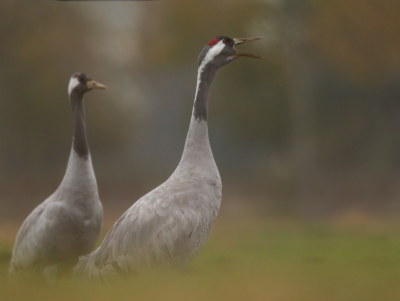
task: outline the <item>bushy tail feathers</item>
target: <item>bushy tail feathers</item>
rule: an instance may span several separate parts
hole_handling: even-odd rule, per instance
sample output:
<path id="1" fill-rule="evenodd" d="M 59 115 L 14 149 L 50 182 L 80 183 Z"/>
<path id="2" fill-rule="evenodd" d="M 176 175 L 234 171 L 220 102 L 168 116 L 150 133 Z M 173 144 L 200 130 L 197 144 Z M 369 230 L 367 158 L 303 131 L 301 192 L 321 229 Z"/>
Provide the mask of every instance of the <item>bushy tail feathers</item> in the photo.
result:
<path id="1" fill-rule="evenodd" d="M 79 258 L 79 262 L 74 269 L 74 279 L 80 279 L 84 278 L 89 279 L 97 279 L 99 276 L 99 268 L 96 266 L 95 261 L 97 253 L 99 249 L 96 250 L 88 255 L 83 256 Z"/>

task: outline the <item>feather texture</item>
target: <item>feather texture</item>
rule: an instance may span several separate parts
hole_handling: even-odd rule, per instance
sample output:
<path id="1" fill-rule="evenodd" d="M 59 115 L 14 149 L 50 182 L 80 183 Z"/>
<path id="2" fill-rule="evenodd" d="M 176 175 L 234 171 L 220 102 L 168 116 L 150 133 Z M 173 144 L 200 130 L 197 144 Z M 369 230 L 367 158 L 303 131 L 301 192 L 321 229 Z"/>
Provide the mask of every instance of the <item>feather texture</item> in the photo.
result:
<path id="1" fill-rule="evenodd" d="M 74 155 L 72 150 L 66 175 L 62 183 L 55 193 L 34 209 L 24 222 L 19 231 L 15 242 L 9 271 L 10 277 L 19 279 L 32 276 L 37 273 L 42 274 L 47 282 L 53 282 L 57 274 L 57 269 L 59 265 L 73 266 L 79 256 L 89 253 L 96 244 L 101 226 L 102 220 L 102 207 L 98 195 L 96 182 L 91 164 L 90 156 L 86 159 Z"/>

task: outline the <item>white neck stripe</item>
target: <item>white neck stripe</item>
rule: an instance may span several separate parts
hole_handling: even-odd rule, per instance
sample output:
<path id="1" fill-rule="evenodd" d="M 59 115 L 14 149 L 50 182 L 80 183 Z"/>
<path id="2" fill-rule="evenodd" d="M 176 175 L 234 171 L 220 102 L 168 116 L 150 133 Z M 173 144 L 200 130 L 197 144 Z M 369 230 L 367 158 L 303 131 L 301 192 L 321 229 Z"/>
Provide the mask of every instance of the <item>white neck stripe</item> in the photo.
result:
<path id="1" fill-rule="evenodd" d="M 201 81 L 201 75 L 205 68 L 207 64 L 211 62 L 216 56 L 220 54 L 225 46 L 224 42 L 223 44 L 223 39 L 216 44 L 209 50 L 204 58 L 201 63 L 198 70 L 197 86 L 196 91 L 196 95 L 195 99 L 196 99 L 199 89 Z"/>
<path id="2" fill-rule="evenodd" d="M 69 95 L 70 95 L 73 89 L 80 84 L 80 83 L 76 77 L 72 77 L 70 80 L 68 90 Z"/>

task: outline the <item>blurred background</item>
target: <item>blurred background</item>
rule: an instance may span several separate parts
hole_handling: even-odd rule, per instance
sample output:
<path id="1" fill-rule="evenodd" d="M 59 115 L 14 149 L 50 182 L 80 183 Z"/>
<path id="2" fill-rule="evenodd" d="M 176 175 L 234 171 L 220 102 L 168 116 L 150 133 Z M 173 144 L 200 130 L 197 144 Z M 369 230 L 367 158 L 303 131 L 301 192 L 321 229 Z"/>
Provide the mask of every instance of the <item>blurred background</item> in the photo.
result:
<path id="1" fill-rule="evenodd" d="M 110 88 L 105 91 L 93 91 L 85 96 L 90 149 L 105 213 L 104 233 L 133 202 L 168 178 L 179 162 L 188 129 L 196 85 L 198 55 L 210 39 L 218 35 L 237 37 L 264 36 L 264 40 L 240 46 L 240 50 L 264 56 L 265 60 L 240 59 L 219 71 L 212 86 L 209 113 L 209 132 L 212 149 L 224 183 L 222 207 L 209 247 L 216 258 L 209 261 L 213 267 L 223 267 L 228 274 L 237 267 L 237 262 L 262 262 L 263 258 L 283 277 L 279 285 L 269 284 L 272 292 L 278 287 L 274 300 L 301 300 L 297 298 L 275 298 L 288 294 L 284 283 L 296 283 L 291 277 L 298 277 L 298 285 L 304 289 L 325 278 L 320 288 L 335 290 L 334 278 L 340 285 L 341 273 L 347 273 L 350 282 L 362 275 L 370 278 L 355 285 L 368 295 L 361 300 L 379 300 L 380 288 L 376 286 L 375 295 L 370 293 L 377 277 L 383 281 L 379 285 L 391 285 L 400 265 L 400 227 L 384 223 L 389 220 L 396 221 L 400 210 L 400 0 L 223 0 L 115 2 L 73 2 L 8 0 L 0 2 L 0 252 L 3 244 L 5 263 L 9 258 L 13 241 L 19 227 L 28 214 L 57 188 L 64 174 L 71 146 L 72 120 L 67 91 L 70 75 L 81 70 Z M 351 234 L 340 228 L 350 221 L 363 225 Z M 333 219 L 335 223 L 327 228 L 303 226 L 310 223 L 321 223 Z M 235 246 L 247 256 L 242 258 L 227 255 Z M 315 297 L 315 300 L 352 300 L 340 298 Z M 309 283 L 303 284 L 304 275 L 314 275 Z M 305 300 L 313 300 L 312 295 L 305 293 Z M 203 263 L 210 258 L 204 255 L 199 260 Z M 323 278 L 327 270 L 331 271 L 331 277 Z"/>
<path id="2" fill-rule="evenodd" d="M 296 215 L 317 218 L 354 210 L 387 214 L 400 214 L 400 208 L 400 2 L 395 0 L 313 1 L 276 0 L 252 1 L 230 0 L 222 1 L 100 2 L 94 3 L 8 0 L 0 5 L 0 220 L 21 220 L 57 187 L 64 174 L 71 144 L 72 121 L 67 92 L 68 79 L 76 71 L 82 71 L 110 87 L 106 92 L 94 91 L 86 96 L 88 137 L 102 200 L 107 208 L 124 210 L 139 197 L 166 179 L 178 164 L 186 137 L 195 90 L 197 71 L 197 57 L 204 46 L 212 37 L 222 34 L 232 37 L 265 36 L 264 40 L 240 47 L 244 50 L 265 56 L 265 60 L 241 59 L 219 71 L 212 88 L 210 103 L 210 141 L 224 184 L 223 209 L 242 205 L 260 210 L 265 214 Z"/>

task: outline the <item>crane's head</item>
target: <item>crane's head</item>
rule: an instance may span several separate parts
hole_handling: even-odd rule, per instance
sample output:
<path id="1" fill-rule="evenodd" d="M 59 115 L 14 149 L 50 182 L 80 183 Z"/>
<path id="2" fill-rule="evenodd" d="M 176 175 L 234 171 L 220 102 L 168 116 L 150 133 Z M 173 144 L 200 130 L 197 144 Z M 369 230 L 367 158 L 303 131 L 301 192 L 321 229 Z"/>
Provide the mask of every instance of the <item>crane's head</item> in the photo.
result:
<path id="1" fill-rule="evenodd" d="M 245 38 L 235 38 L 233 39 L 226 36 L 217 36 L 209 41 L 209 43 L 205 46 L 198 59 L 198 63 L 199 67 L 204 66 L 211 64 L 215 67 L 219 68 L 227 64 L 240 57 L 247 57 L 263 59 L 263 57 L 239 51 L 235 49 L 235 46 L 241 44 L 257 40 L 262 39 L 262 37 Z"/>
<path id="2" fill-rule="evenodd" d="M 78 94 L 83 94 L 93 89 L 107 89 L 107 87 L 101 84 L 96 82 L 90 78 L 90 77 L 83 73 L 79 72 L 78 72 L 74 74 L 73 74 L 70 80 L 69 86 L 68 89 L 69 95 L 73 92 L 80 93 Z"/>

